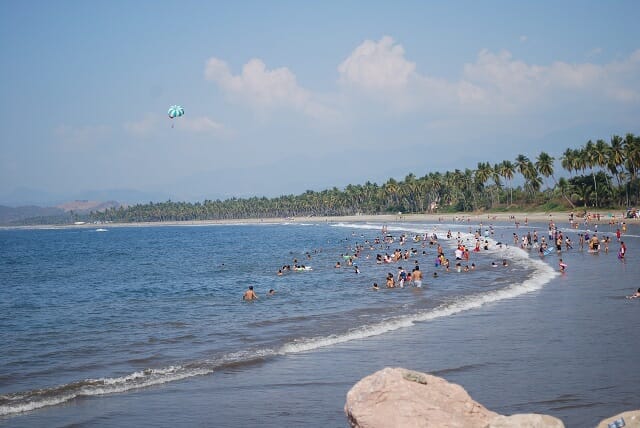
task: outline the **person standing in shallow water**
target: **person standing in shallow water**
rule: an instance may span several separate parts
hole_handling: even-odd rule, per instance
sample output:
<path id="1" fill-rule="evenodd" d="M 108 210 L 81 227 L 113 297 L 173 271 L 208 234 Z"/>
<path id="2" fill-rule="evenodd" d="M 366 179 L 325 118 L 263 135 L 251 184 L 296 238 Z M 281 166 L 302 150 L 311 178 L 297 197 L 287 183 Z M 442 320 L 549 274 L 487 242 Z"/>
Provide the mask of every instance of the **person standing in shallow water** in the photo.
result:
<path id="1" fill-rule="evenodd" d="M 258 300 L 258 297 L 254 291 L 253 288 L 253 286 L 249 286 L 248 289 L 249 290 L 246 290 L 243 296 L 243 300 L 246 301 Z"/>
<path id="2" fill-rule="evenodd" d="M 421 271 L 420 270 L 418 265 L 416 265 L 411 275 L 413 283 L 414 286 L 419 288 L 422 287 L 422 283 L 423 275 Z"/>
<path id="3" fill-rule="evenodd" d="M 624 260 L 626 253 L 626 246 L 623 240 L 620 243 L 620 248 L 618 253 L 618 257 L 619 259 Z"/>
<path id="4" fill-rule="evenodd" d="M 559 260 L 559 270 L 564 273 L 567 266 L 563 261 L 563 260 L 561 257 Z"/>

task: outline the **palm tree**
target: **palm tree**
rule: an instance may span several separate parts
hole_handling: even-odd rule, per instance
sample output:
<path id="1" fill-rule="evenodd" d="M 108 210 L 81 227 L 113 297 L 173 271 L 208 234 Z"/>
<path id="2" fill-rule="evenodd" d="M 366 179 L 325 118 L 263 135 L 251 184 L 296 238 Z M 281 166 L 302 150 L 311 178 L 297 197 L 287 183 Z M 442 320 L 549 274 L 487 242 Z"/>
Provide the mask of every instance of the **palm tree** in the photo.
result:
<path id="1" fill-rule="evenodd" d="M 624 143 L 625 163 L 625 167 L 629 174 L 629 179 L 626 187 L 629 188 L 633 182 L 634 184 L 638 177 L 638 170 L 640 167 L 640 137 L 634 135 L 629 132 L 625 137 Z M 636 185 L 637 192 L 638 192 L 640 192 L 640 186 Z M 636 202 L 639 197 L 638 193 L 636 193 Z"/>
<path id="2" fill-rule="evenodd" d="M 536 169 L 534 165 L 527 156 L 521 154 L 517 156 L 515 165 L 517 170 L 524 177 L 525 181 L 536 178 L 537 174 Z"/>
<path id="3" fill-rule="evenodd" d="M 577 171 L 576 166 L 576 160 L 578 156 L 577 151 L 569 148 L 567 148 L 563 154 L 560 159 L 562 168 L 568 171 L 571 176 L 572 171 Z"/>
<path id="4" fill-rule="evenodd" d="M 618 185 L 618 192 L 621 197 L 622 177 L 623 170 L 619 169 L 624 165 L 624 142 L 620 136 L 612 135 L 610 142 L 610 146 L 607 159 L 607 166 L 609 170 L 616 178 Z M 628 201 L 628 192 L 626 192 L 626 201 Z"/>
<path id="5" fill-rule="evenodd" d="M 562 196 L 570 202 L 572 207 L 575 209 L 575 205 L 572 202 L 566 195 L 567 191 L 570 190 L 570 184 L 568 180 L 564 177 L 560 177 L 556 186 L 560 192 Z"/>
<path id="6" fill-rule="evenodd" d="M 609 155 L 611 148 L 604 140 L 600 139 L 596 141 L 594 153 L 594 157 L 595 165 L 602 170 L 606 167 L 608 163 Z M 605 177 L 606 186 L 611 190 L 612 188 L 611 177 L 610 177 L 603 173 Z"/>
<path id="7" fill-rule="evenodd" d="M 590 139 L 584 147 L 584 157 L 583 159 L 586 167 L 589 167 L 592 171 L 593 180 L 594 184 L 595 202 L 595 207 L 598 207 L 598 195 L 597 184 L 595 174 L 595 167 L 598 163 L 598 155 L 597 151 L 596 146 Z"/>
<path id="8" fill-rule="evenodd" d="M 539 177 L 536 169 L 534 165 L 527 156 L 521 154 L 517 156 L 515 164 L 516 168 L 520 173 L 523 177 L 525 181 L 525 187 L 528 191 L 529 195 L 532 196 L 534 192 L 539 190 L 541 186 L 542 182 L 541 178 Z"/>
<path id="9" fill-rule="evenodd" d="M 529 175 L 526 182 L 525 186 L 528 190 L 531 197 L 535 196 L 535 194 L 539 192 L 541 187 L 543 183 L 541 177 L 537 173 L 537 171 L 529 171 Z"/>
<path id="10" fill-rule="evenodd" d="M 434 173 L 430 173 L 422 178 L 426 181 L 427 185 L 428 198 L 427 201 L 430 212 L 437 208 L 440 203 L 443 199 L 442 189 L 444 180 L 442 175 L 439 171 Z"/>
<path id="11" fill-rule="evenodd" d="M 491 177 L 493 170 L 489 162 L 478 162 L 476 170 L 474 174 L 474 180 L 475 188 L 480 194 L 483 198 L 486 194 L 485 189 L 485 184 Z"/>
<path id="12" fill-rule="evenodd" d="M 516 157 L 515 162 L 515 168 L 523 177 L 526 180 L 530 175 L 529 165 L 531 162 L 527 156 L 520 154 Z"/>
<path id="13" fill-rule="evenodd" d="M 463 183 L 463 191 L 470 195 L 472 200 L 471 205 L 471 210 L 475 210 L 478 206 L 477 199 L 477 193 L 474 184 L 475 184 L 474 179 L 474 172 L 468 168 L 466 168 L 462 177 Z M 467 208 L 465 205 L 465 209 Z"/>
<path id="14" fill-rule="evenodd" d="M 538 172 L 539 173 L 546 178 L 552 177 L 555 184 L 556 180 L 553 176 L 554 169 L 553 165 L 555 158 L 543 151 L 538 156 L 535 163 L 535 166 Z M 547 185 L 548 189 L 550 187 Z"/>
<path id="15" fill-rule="evenodd" d="M 501 203 L 500 202 L 499 198 L 502 188 L 502 184 L 500 170 L 500 164 L 494 164 L 491 170 L 491 178 L 495 185 L 491 187 L 494 189 L 493 196 L 497 196 L 497 204 Z"/>
<path id="16" fill-rule="evenodd" d="M 476 183 L 481 187 L 484 187 L 485 183 L 488 181 L 492 174 L 492 170 L 491 166 L 489 162 L 478 162 L 477 167 L 475 174 Z"/>
<path id="17" fill-rule="evenodd" d="M 499 174 L 506 179 L 509 184 L 510 196 L 510 200 L 509 205 L 513 205 L 513 192 L 511 184 L 511 180 L 513 179 L 515 172 L 515 167 L 513 163 L 507 160 L 503 160 L 503 161 L 499 166 Z"/>
<path id="18" fill-rule="evenodd" d="M 536 161 L 535 166 L 538 172 L 546 178 L 550 176 L 553 180 L 556 187 L 558 183 L 554 175 L 554 165 L 555 158 L 551 156 L 545 152 L 541 152 Z M 575 207 L 571 200 L 561 191 L 562 196 L 568 201 L 572 208 L 576 208 Z"/>
<path id="19" fill-rule="evenodd" d="M 383 186 L 384 195 L 389 205 L 392 205 L 392 208 L 395 209 L 399 203 L 399 187 L 398 183 L 394 178 L 390 178 Z"/>
<path id="20" fill-rule="evenodd" d="M 591 192 L 591 186 L 588 185 L 582 181 L 573 186 L 579 198 L 583 200 L 585 209 L 586 210 Z"/>

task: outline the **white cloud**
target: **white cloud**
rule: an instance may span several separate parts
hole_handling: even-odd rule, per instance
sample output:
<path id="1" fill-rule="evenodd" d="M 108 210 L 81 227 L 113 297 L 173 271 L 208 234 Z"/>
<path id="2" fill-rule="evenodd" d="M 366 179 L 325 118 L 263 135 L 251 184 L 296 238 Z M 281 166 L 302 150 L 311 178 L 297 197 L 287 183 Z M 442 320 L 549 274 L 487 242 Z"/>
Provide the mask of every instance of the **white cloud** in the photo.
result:
<path id="1" fill-rule="evenodd" d="M 568 102 L 586 97 L 596 102 L 607 100 L 618 102 L 634 102 L 640 100 L 640 50 L 619 61 L 601 65 L 593 62 L 571 63 L 560 61 L 544 65 L 535 64 L 516 58 L 507 50 L 496 52 L 485 49 L 479 52 L 475 60 L 464 65 L 458 78 L 443 78 L 420 73 L 416 63 L 408 59 L 404 48 L 391 37 L 385 36 L 377 41 L 366 40 L 360 44 L 338 65 L 339 81 L 338 93 L 332 99 L 342 102 L 342 117 L 350 114 L 356 105 L 377 105 L 397 114 L 413 111 L 441 117 L 447 114 L 519 114 L 540 110 L 564 100 Z M 241 101 L 260 111 L 268 111 L 278 108 L 294 109 L 312 117 L 326 117 L 329 110 L 319 100 L 321 96 L 299 86 L 295 74 L 287 67 L 269 69 L 263 61 L 254 58 L 246 63 L 239 74 L 234 74 L 223 60 L 213 57 L 206 62 L 205 78 L 214 82 L 235 101 Z M 527 41 L 527 36 L 521 35 L 520 41 Z"/>
<path id="2" fill-rule="evenodd" d="M 224 126 L 221 124 L 209 118 L 205 117 L 197 117 L 193 118 L 183 117 L 179 126 L 191 132 L 198 133 L 212 133 L 216 134 L 224 131 Z"/>
<path id="3" fill-rule="evenodd" d="M 455 86 L 457 99 L 460 104 L 464 105 L 484 103 L 487 99 L 487 95 L 486 90 L 469 82 L 465 81 L 461 81 Z"/>
<path id="4" fill-rule="evenodd" d="M 528 41 L 528 37 L 525 35 L 521 35 L 519 38 L 520 42 L 525 43 Z"/>
<path id="5" fill-rule="evenodd" d="M 328 109 L 312 99 L 312 94 L 298 85 L 295 75 L 286 67 L 269 70 L 261 59 L 252 59 L 243 66 L 241 74 L 233 75 L 228 65 L 220 59 L 213 57 L 207 61 L 205 69 L 205 78 L 217 83 L 221 89 L 235 99 L 240 99 L 253 107 L 261 110 L 285 107 L 294 109 L 312 117 L 319 117 L 329 113 Z"/>
<path id="6" fill-rule="evenodd" d="M 633 52 L 628 58 L 606 64 L 598 64 L 589 62 L 574 64 L 560 61 L 547 65 L 532 64 L 516 58 L 508 51 L 493 52 L 485 49 L 479 52 L 475 61 L 464 65 L 460 79 L 445 79 L 418 73 L 416 64 L 406 58 L 404 48 L 390 37 L 386 36 L 376 42 L 367 40 L 355 48 L 352 52 L 338 67 L 340 83 L 356 88 L 387 105 L 399 106 L 403 109 L 435 111 L 439 109 L 454 109 L 459 113 L 466 111 L 505 113 L 511 114 L 533 109 L 542 104 L 553 104 L 560 97 L 570 98 L 584 95 L 596 100 L 613 100 L 619 102 L 632 102 L 640 99 L 640 50 Z M 527 42 L 527 36 L 521 35 L 519 40 Z"/>
<path id="7" fill-rule="evenodd" d="M 360 45 L 339 65 L 338 70 L 340 74 L 340 82 L 369 90 L 403 89 L 407 87 L 412 76 L 415 72 L 415 63 L 406 60 L 404 56 L 404 48 L 398 44 L 394 44 L 394 40 L 390 36 L 385 36 L 378 42 L 367 40 Z"/>
<path id="8" fill-rule="evenodd" d="M 135 122 L 128 122 L 124 124 L 124 129 L 128 132 L 138 137 L 145 137 L 153 134 L 160 124 L 157 116 L 149 113 L 144 116 L 144 118 Z"/>
<path id="9" fill-rule="evenodd" d="M 504 88 L 518 86 L 524 86 L 540 79 L 540 74 L 541 68 L 536 66 L 528 66 L 525 62 L 513 60 L 511 54 L 507 51 L 503 51 L 498 54 L 495 54 L 485 49 L 479 52 L 476 63 L 464 65 L 464 76 L 468 79 L 491 86 Z"/>
<path id="10" fill-rule="evenodd" d="M 60 140 L 62 149 L 72 151 L 77 151 L 97 147 L 110 132 L 110 128 L 103 125 L 90 126 L 74 127 L 66 125 L 61 125 L 54 129 L 54 135 Z"/>
<path id="11" fill-rule="evenodd" d="M 134 122 L 128 122 L 124 124 L 125 131 L 139 138 L 144 138 L 157 135 L 162 132 L 166 132 L 166 129 L 172 126 L 178 130 L 199 134 L 209 134 L 220 135 L 226 132 L 224 125 L 209 118 L 204 116 L 196 117 L 183 116 L 176 119 L 170 119 L 165 116 L 160 116 L 149 113 L 139 120 Z"/>
<path id="12" fill-rule="evenodd" d="M 621 61 L 604 64 L 587 63 L 573 64 L 559 61 L 547 66 L 528 64 L 523 61 L 513 59 L 511 54 L 505 51 L 495 54 L 483 49 L 478 55 L 477 62 L 464 66 L 464 79 L 484 89 L 493 102 L 512 100 L 510 106 L 521 107 L 533 101 L 545 101 L 550 102 L 559 95 L 559 90 L 564 94 L 571 93 L 575 95 L 585 94 L 598 95 L 603 98 L 626 102 L 639 100 L 640 80 L 640 50 L 633 53 L 627 58 Z"/>

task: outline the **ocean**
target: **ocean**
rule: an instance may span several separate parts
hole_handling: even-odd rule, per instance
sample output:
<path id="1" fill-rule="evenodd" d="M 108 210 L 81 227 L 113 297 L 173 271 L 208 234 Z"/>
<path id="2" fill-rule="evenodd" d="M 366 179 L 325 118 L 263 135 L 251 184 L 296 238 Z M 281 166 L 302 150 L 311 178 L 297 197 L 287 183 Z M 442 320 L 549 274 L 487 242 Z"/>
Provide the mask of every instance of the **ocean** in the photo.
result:
<path id="1" fill-rule="evenodd" d="M 594 254 L 579 248 L 578 233 L 593 233 L 586 224 L 570 230 L 567 223 L 557 225 L 573 242 L 573 249 L 540 257 L 537 251 L 518 248 L 512 236 L 535 232 L 547 238 L 547 224 L 475 223 L 450 219 L 439 222 L 390 222 L 247 224 L 225 225 L 19 229 L 0 229 L 0 426 L 216 426 L 225 427 L 268 426 L 346 427 L 343 409 L 346 393 L 357 380 L 386 366 L 403 367 L 439 375 L 466 388 L 473 398 L 497 413 L 546 413 L 561 418 L 567 426 L 595 426 L 600 419 L 640 406 L 640 375 L 634 366 L 640 351 L 640 299 L 624 299 L 640 286 L 640 229 L 630 224 L 622 237 L 628 249 L 624 262 L 617 258 L 616 225 L 600 224 L 599 237 L 611 236 L 610 252 Z M 419 266 L 424 275 L 423 287 L 385 288 L 385 276 Z M 473 250 L 476 232 L 489 245 L 460 262 L 476 268 L 457 272 L 454 250 L 459 240 Z M 393 263 L 376 263 L 376 257 L 398 249 L 409 257 Z M 434 263 L 438 243 L 452 263 L 449 272 Z M 251 284 L 260 299 L 244 303 L 242 295 Z M 558 272 L 559 257 L 568 265 L 565 273 Z M 437 235 L 437 244 L 422 238 Z M 277 275 L 288 264 L 293 269 Z M 371 290 L 375 281 L 381 290 Z"/>

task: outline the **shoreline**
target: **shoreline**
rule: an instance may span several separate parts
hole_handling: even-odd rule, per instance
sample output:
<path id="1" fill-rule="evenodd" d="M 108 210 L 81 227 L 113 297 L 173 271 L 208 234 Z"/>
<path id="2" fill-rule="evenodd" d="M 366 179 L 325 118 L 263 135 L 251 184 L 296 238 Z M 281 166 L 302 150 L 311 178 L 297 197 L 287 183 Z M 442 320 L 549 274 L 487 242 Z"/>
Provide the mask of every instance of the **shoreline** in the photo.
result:
<path id="1" fill-rule="evenodd" d="M 118 223 L 51 224 L 15 226 L 0 226 L 0 230 L 84 229 L 111 227 L 115 228 L 128 227 L 196 226 L 221 225 L 306 223 L 368 222 L 436 222 L 499 223 L 513 223 L 518 222 L 523 225 L 530 221 L 536 223 L 552 221 L 557 224 L 569 224 L 569 217 L 572 212 L 535 212 L 501 213 L 467 213 L 463 212 L 440 214 L 376 214 L 341 216 L 308 216 L 281 218 L 256 218 L 213 220 L 196 220 L 174 221 Z M 640 218 L 625 218 L 625 211 L 595 211 L 588 214 L 590 224 L 604 224 L 625 222 L 631 224 L 640 224 Z M 584 223 L 584 217 L 577 217 L 574 213 L 575 223 Z M 600 214 L 600 219 L 596 218 Z"/>

